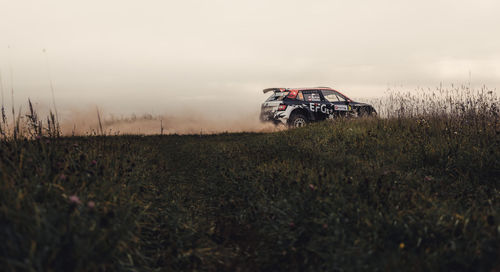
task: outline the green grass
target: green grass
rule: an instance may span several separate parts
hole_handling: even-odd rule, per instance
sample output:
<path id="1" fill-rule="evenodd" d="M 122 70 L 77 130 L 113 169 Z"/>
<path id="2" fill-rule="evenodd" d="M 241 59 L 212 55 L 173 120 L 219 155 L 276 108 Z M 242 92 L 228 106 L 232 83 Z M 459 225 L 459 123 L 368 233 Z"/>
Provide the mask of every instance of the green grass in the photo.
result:
<path id="1" fill-rule="evenodd" d="M 265 134 L 254 133 L 176 136 L 119 136 L 48 138 L 2 141 L 0 147 L 0 267 L 4 270 L 178 270 L 313 270 L 400 270 L 489 271 L 500 264 L 500 124 L 497 117 L 468 119 L 442 118 L 360 119 L 318 123 L 304 128 Z"/>

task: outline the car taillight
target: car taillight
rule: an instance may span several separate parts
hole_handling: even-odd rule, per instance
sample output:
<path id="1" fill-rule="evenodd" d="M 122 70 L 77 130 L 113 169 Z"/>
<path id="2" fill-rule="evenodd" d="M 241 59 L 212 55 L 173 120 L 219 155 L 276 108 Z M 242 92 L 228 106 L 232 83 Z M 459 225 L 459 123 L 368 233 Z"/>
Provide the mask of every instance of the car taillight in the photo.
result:
<path id="1" fill-rule="evenodd" d="M 281 103 L 278 107 L 278 111 L 282 111 L 286 110 L 287 106 L 288 105 L 282 104 Z"/>

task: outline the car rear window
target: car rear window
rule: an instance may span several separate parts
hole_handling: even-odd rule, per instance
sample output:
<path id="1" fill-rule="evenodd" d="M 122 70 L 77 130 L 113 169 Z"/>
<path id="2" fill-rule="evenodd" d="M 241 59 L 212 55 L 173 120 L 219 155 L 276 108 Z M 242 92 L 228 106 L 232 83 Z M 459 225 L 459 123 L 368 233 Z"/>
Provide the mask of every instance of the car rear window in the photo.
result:
<path id="1" fill-rule="evenodd" d="M 281 101 L 290 93 L 287 91 L 285 92 L 275 92 L 266 100 L 269 101 Z"/>

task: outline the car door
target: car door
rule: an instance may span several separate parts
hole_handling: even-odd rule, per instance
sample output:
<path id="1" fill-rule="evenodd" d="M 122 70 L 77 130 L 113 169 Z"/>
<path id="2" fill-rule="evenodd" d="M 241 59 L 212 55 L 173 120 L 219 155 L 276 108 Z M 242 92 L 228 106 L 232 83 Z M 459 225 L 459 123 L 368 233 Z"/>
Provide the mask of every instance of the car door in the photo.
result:
<path id="1" fill-rule="evenodd" d="M 303 90 L 302 92 L 304 99 L 308 106 L 308 109 L 311 114 L 314 118 L 314 120 L 321 120 L 325 119 L 325 102 L 322 98 L 321 93 L 317 90 Z"/>

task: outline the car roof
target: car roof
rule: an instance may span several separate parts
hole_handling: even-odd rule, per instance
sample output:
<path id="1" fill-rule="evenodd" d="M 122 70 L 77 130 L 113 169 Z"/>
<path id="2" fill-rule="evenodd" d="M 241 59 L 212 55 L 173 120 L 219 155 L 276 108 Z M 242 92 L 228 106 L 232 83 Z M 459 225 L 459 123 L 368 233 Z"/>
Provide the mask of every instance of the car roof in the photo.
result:
<path id="1" fill-rule="evenodd" d="M 328 87 L 303 87 L 299 88 L 267 88 L 262 91 L 265 93 L 272 91 L 279 92 L 292 91 L 299 92 L 297 91 L 312 90 L 331 90 L 339 93 L 349 100 L 351 100 L 350 98 L 341 92 L 332 88 Z"/>
<path id="2" fill-rule="evenodd" d="M 294 90 L 298 91 L 309 90 L 335 90 L 329 87 L 301 87 L 299 88 L 267 88 L 262 91 L 265 93 L 272 91 L 279 91 L 281 92 Z"/>

